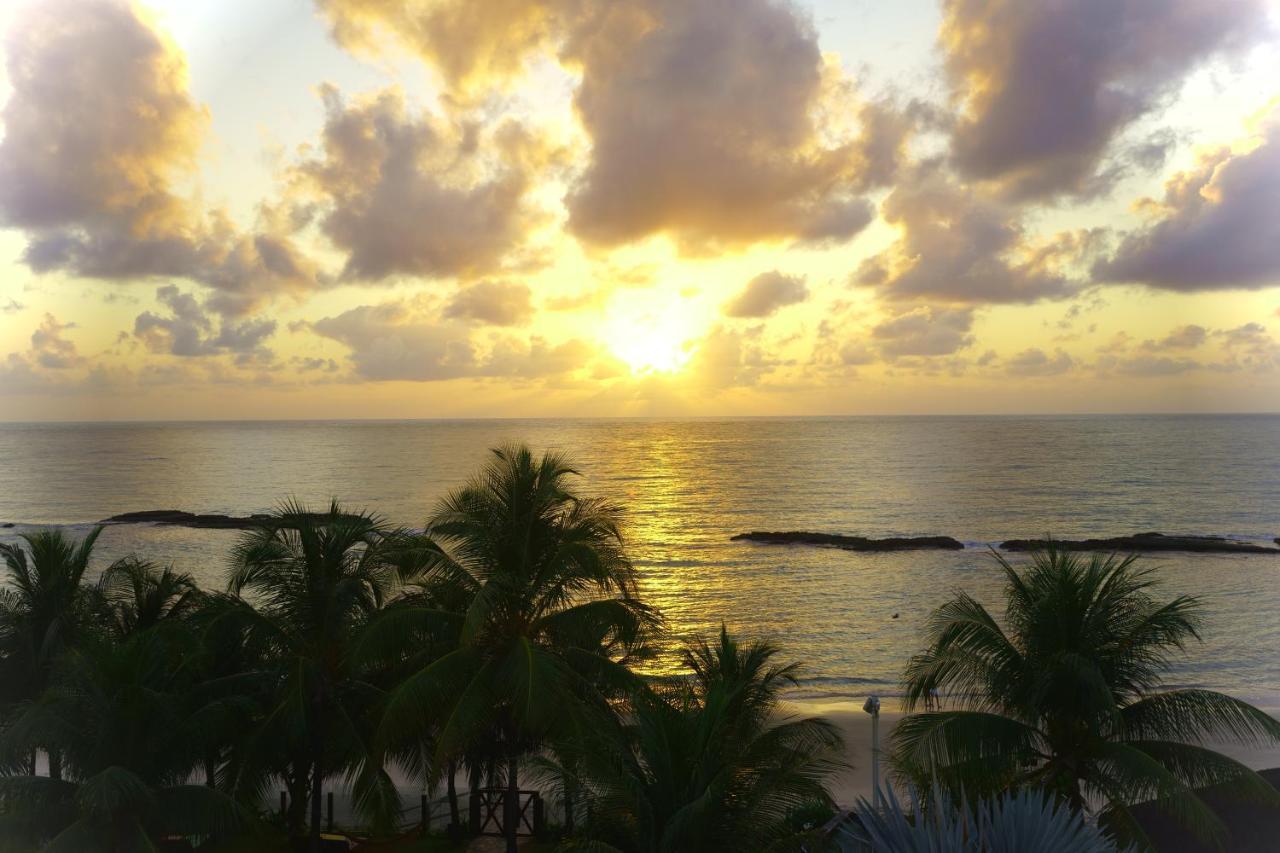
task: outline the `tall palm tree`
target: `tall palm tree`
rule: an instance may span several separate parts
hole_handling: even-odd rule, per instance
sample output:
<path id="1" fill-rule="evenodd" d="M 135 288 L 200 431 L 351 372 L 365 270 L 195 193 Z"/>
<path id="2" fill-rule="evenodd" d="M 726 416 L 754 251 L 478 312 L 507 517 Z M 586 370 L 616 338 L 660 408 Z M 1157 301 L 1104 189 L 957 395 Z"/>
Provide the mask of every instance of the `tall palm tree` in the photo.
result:
<path id="1" fill-rule="evenodd" d="M 581 848 L 639 853 L 692 853 L 709 850 L 767 850 L 793 846 L 801 840 L 788 818 L 797 807 L 831 802 L 823 783 L 845 766 L 840 731 L 822 718 L 794 718 L 779 714 L 780 691 L 796 683 L 798 664 L 777 664 L 778 647 L 764 641 L 742 645 L 723 628 L 714 644 L 699 640 L 682 655 L 691 676 L 675 684 L 661 686 L 637 699 L 622 737 L 611 742 L 582 741 L 574 765 L 580 769 L 579 786 L 587 793 L 591 807 Z"/>
<path id="2" fill-rule="evenodd" d="M 85 630 L 91 608 L 91 595 L 83 580 L 102 527 L 93 527 L 81 541 L 75 542 L 59 529 L 21 534 L 21 544 L 0 544 L 0 554 L 6 566 L 9 588 L 0 590 L 0 712 L 7 717 L 23 704 L 33 701 L 45 690 L 57 659 L 78 640 Z M 57 749 L 48 744 L 33 744 L 48 749 L 51 776 L 60 774 L 60 757 Z M 31 774 L 35 772 L 34 753 L 22 756 Z"/>
<path id="3" fill-rule="evenodd" d="M 383 694 L 380 687 L 366 679 L 364 668 L 351 651 L 398 583 L 397 565 L 384 556 L 384 547 L 395 535 L 374 515 L 347 512 L 334 501 L 326 512 L 315 513 L 292 501 L 282 506 L 259 529 L 246 533 L 234 551 L 229 591 L 241 601 L 237 614 L 266 653 L 273 677 L 272 698 L 262 723 L 237 766 L 243 784 L 254 786 L 279 765 L 270 763 L 283 754 L 295 806 L 293 822 L 301 822 L 300 804 L 309 786 L 311 850 L 319 850 L 322 788 L 325 778 L 361 768 L 361 784 L 390 789 L 390 780 L 371 756 L 370 713 Z"/>
<path id="4" fill-rule="evenodd" d="M 390 695 L 382 723 L 387 742 L 433 732 L 438 759 L 459 758 L 478 743 L 494 744 L 504 754 L 507 773 L 504 816 L 508 850 L 515 850 L 518 815 L 518 761 L 550 738 L 587 725 L 600 715 L 609 715 L 608 698 L 635 683 L 627 664 L 646 650 L 646 639 L 658 623 L 655 614 L 637 599 L 634 571 L 623 550 L 620 507 L 604 500 L 579 497 L 569 489 L 567 479 L 578 473 L 558 454 L 548 453 L 537 459 L 526 446 L 498 447 L 478 476 L 445 499 L 427 523 L 427 534 L 442 548 L 429 565 L 429 583 L 449 588 L 449 595 L 467 602 L 456 636 L 456 647 L 405 679 Z"/>
<path id="5" fill-rule="evenodd" d="M 1171 656 L 1199 637 L 1202 606 L 1195 597 L 1154 598 L 1152 570 L 1135 567 L 1135 556 L 1085 555 L 1050 548 L 1033 554 L 1031 566 L 1021 572 L 995 554 L 1007 581 L 1004 627 L 975 599 L 962 593 L 935 611 L 928 624 L 926 649 L 911 660 L 905 674 L 905 710 L 927 709 L 903 719 L 892 735 L 896 770 L 925 789 L 931 776 L 979 795 L 1009 787 L 1042 786 L 1061 796 L 1076 810 L 1103 803 L 1127 831 L 1139 832 L 1127 810 L 1133 803 L 1158 798 L 1200 834 L 1219 834 L 1223 827 L 1192 789 L 1229 781 L 1245 793 L 1276 801 L 1277 793 L 1250 769 L 1203 745 L 1210 736 L 1272 742 L 1280 739 L 1280 722 L 1246 703 L 1220 693 L 1199 689 L 1160 690 Z M 950 710 L 933 697 L 947 693 Z"/>
<path id="6" fill-rule="evenodd" d="M 211 719 L 226 715 L 218 703 L 190 702 L 192 683 L 187 664 L 196 658 L 197 642 L 187 627 L 172 622 L 117 640 L 104 638 L 86 641 L 64 655 L 46 692 L 25 710 L 3 736 L 16 743 L 57 743 L 65 760 L 66 780 L 29 776 L 0 777 L 0 794 L 10 806 L 0 821 L 0 837 L 22 839 L 52 853 L 76 851 L 115 853 L 155 849 L 155 841 L 169 835 L 209 835 L 242 830 L 249 825 L 248 813 L 223 792 L 187 783 L 197 759 L 198 734 Z"/>

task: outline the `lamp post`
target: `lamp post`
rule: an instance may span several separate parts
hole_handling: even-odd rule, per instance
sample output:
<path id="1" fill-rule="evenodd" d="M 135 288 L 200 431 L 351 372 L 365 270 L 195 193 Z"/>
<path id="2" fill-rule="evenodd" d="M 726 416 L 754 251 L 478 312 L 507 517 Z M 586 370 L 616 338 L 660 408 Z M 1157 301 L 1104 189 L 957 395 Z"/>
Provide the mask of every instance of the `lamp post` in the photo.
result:
<path id="1" fill-rule="evenodd" d="M 872 801 L 875 808 L 880 810 L 882 798 L 880 787 L 880 777 L 879 768 L 880 752 L 878 723 L 880 708 L 880 699 L 873 694 L 864 702 L 863 710 L 872 716 L 872 748 L 871 753 L 872 759 L 871 764 L 872 772 L 873 794 Z"/>

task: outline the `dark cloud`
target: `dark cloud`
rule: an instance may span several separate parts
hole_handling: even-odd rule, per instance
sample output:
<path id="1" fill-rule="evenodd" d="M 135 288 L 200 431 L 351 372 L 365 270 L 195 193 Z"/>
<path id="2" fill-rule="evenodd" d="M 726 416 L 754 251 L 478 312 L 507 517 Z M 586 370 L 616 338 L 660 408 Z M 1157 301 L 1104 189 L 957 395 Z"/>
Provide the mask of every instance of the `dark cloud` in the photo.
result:
<path id="1" fill-rule="evenodd" d="M 961 110 L 954 127 L 953 150 L 956 167 L 968 178 L 997 182 L 1006 193 L 1021 199 L 1064 193 L 1090 194 L 1105 182 L 1109 144 L 1131 123 L 1163 105 L 1187 73 L 1213 55 L 1235 55 L 1267 31 L 1266 0 L 967 0 L 946 0 L 940 38 L 948 75 Z M 1156 151 L 1140 147 L 1135 156 L 1150 162 Z"/>
<path id="2" fill-rule="evenodd" d="M 16 313 L 24 310 L 25 305 L 16 301 L 15 299 L 9 298 L 2 307 L 0 305 L 0 311 L 7 314 Z"/>
<path id="3" fill-rule="evenodd" d="M 955 309 L 920 307 L 882 321 L 872 329 L 872 338 L 883 356 L 890 360 L 906 356 L 936 356 L 949 355 L 974 343 L 974 337 L 970 334 L 974 312 L 969 308 Z"/>
<path id="4" fill-rule="evenodd" d="M 870 223 L 873 211 L 859 193 L 888 181 L 898 166 L 915 121 L 912 111 L 885 100 L 860 100 L 835 67 L 824 61 L 813 26 L 793 5 L 777 0 L 538 0 L 493 5 L 454 0 L 422 5 L 351 0 L 318 0 L 342 43 L 369 48 L 386 32 L 416 50 L 441 73 L 456 98 L 512 78 L 535 51 L 557 52 L 562 63 L 581 75 L 573 102 L 592 143 L 588 162 L 567 197 L 570 231 L 591 244 L 614 245 L 665 232 L 693 252 L 765 240 L 844 241 Z"/>
<path id="5" fill-rule="evenodd" d="M 456 292 L 445 307 L 444 317 L 469 320 L 500 326 L 508 326 L 526 323 L 532 316 L 531 291 L 528 286 L 512 282 L 486 280 L 463 287 Z"/>
<path id="6" fill-rule="evenodd" d="M 1280 109 L 1265 122 L 1258 145 L 1238 154 L 1224 147 L 1202 157 L 1195 169 L 1177 174 L 1166 183 L 1163 201 L 1146 200 L 1145 208 L 1156 216 L 1153 224 L 1127 234 L 1112 257 L 1094 266 L 1094 275 L 1099 281 L 1143 283 L 1153 287 L 1181 291 L 1268 287 L 1280 283 Z"/>
<path id="7" fill-rule="evenodd" d="M 270 351 L 265 348 L 265 341 L 273 335 L 277 326 L 276 321 L 263 318 L 236 321 L 228 318 L 221 319 L 215 334 L 213 321 L 194 295 L 180 291 L 176 286 L 166 285 L 156 291 L 156 299 L 170 310 L 166 317 L 146 310 L 135 318 L 134 335 L 145 343 L 149 351 L 189 357 L 230 353 L 242 356 L 270 357 Z"/>
<path id="8" fill-rule="evenodd" d="M 924 298 L 963 303 L 1025 303 L 1072 296 L 1080 286 L 1066 271 L 1093 250 L 1098 236 L 1090 232 L 1061 233 L 1044 242 L 1033 243 L 1024 232 L 1018 210 L 956 182 L 935 166 L 925 165 L 911 179 L 899 183 L 882 204 L 882 218 L 900 229 L 900 236 L 889 248 L 863 261 L 854 278 L 855 283 L 876 288 L 885 297 L 896 300 Z"/>
<path id="9" fill-rule="evenodd" d="M 789 276 L 775 270 L 759 274 L 748 282 L 742 291 L 723 307 L 723 312 L 726 316 L 738 318 L 763 318 L 771 315 L 783 307 L 802 302 L 808 298 L 809 292 L 802 276 Z"/>
<path id="10" fill-rule="evenodd" d="M 575 340 L 552 346 L 536 336 L 526 341 L 506 337 L 496 341 L 485 351 L 473 340 L 469 329 L 462 322 L 438 322 L 407 302 L 390 302 L 377 305 L 361 306 L 315 322 L 312 327 L 316 333 L 340 342 L 350 350 L 350 360 L 356 377 L 365 380 L 435 381 L 469 377 L 539 378 L 572 371 L 585 365 L 593 352 L 586 344 Z"/>
<path id="11" fill-rule="evenodd" d="M 1033 377 L 1042 377 L 1058 375 L 1067 372 L 1075 366 L 1075 360 L 1066 352 L 1059 349 L 1051 356 L 1039 348 L 1028 348 L 1005 361 L 1005 370 L 1014 376 Z"/>
<path id="12" fill-rule="evenodd" d="M 143 20 L 125 0 L 52 0 L 28 6 L 4 41 L 11 95 L 3 110 L 4 138 L 0 145 L 0 224 L 26 230 L 29 240 L 23 259 L 36 272 L 64 270 L 83 276 L 118 279 L 154 276 L 185 277 L 228 292 L 225 311 L 246 310 L 272 291 L 314 285 L 314 274 L 296 259 L 288 272 L 281 269 L 280 252 L 293 250 L 282 242 L 264 255 L 254 237 L 242 235 L 220 211 L 203 211 L 175 193 L 174 184 L 192 174 L 207 116 L 187 93 L 185 61 L 177 50 Z"/>
<path id="13" fill-rule="evenodd" d="M 511 120 L 489 129 L 424 115 L 410 115 L 399 92 L 389 90 L 347 105 L 332 86 L 322 90 L 327 115 L 320 155 L 296 166 L 303 190 L 318 202 L 320 227 L 333 244 L 347 253 L 343 279 L 376 281 L 397 274 L 438 277 L 481 274 L 499 269 L 508 253 L 520 245 L 539 218 L 527 200 L 533 174 L 548 166 L 556 152 Z"/>

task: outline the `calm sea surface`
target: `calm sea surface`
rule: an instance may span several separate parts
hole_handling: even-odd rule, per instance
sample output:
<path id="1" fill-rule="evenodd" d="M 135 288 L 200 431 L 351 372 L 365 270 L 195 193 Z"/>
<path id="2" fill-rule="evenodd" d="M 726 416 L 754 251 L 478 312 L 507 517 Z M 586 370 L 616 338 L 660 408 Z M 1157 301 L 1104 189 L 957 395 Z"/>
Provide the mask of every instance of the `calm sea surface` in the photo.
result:
<path id="1" fill-rule="evenodd" d="M 773 637 L 810 667 L 798 699 L 857 699 L 871 692 L 894 694 L 904 662 L 917 647 L 927 613 L 956 589 L 965 589 L 998 609 L 1001 576 L 984 546 L 1014 536 L 1099 536 L 1148 531 L 1227 535 L 1266 541 L 1280 534 L 1280 416 L 1154 416 L 1150 417 L 886 418 L 699 420 L 588 420 L 0 425 L 0 521 L 18 525 L 0 532 L 6 542 L 31 525 L 67 525 L 79 532 L 95 520 L 124 511 L 167 508 L 239 514 L 266 511 L 287 495 L 318 504 L 334 496 L 403 524 L 420 525 L 437 500 L 482 464 L 487 448 L 510 440 L 568 452 L 583 471 L 582 490 L 618 498 L 629 507 L 628 537 L 648 600 L 661 608 L 675 636 L 710 631 L 723 622 L 740 631 Z M 1151 558 L 1169 592 L 1203 595 L 1209 610 L 1204 640 L 1172 674 L 1174 682 L 1218 687 L 1273 708 L 1280 707 L 1280 557 L 1168 554 Z M 131 551 L 175 564 L 209 587 L 223 586 L 227 552 L 238 533 L 149 526 L 113 526 L 100 538 L 98 567 Z M 734 532 L 801 529 L 873 536 L 946 534 L 970 544 L 965 551 L 876 555 L 729 542 Z"/>

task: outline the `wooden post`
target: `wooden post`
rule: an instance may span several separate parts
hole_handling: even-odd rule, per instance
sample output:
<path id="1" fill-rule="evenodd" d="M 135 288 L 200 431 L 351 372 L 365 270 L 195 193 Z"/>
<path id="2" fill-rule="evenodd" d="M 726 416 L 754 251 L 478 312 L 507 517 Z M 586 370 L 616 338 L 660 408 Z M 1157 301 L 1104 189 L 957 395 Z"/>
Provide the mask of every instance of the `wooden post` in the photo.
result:
<path id="1" fill-rule="evenodd" d="M 536 792 L 532 794 L 533 802 L 533 817 L 532 826 L 534 835 L 539 838 L 543 837 L 545 826 L 545 814 L 544 803 L 539 793 Z"/>
<path id="2" fill-rule="evenodd" d="M 334 792 L 330 791 L 327 795 L 327 832 L 333 833 L 334 828 Z"/>
<path id="3" fill-rule="evenodd" d="M 420 805 L 422 830 L 424 834 L 430 830 L 430 804 L 427 795 L 424 793 L 420 795 Z"/>

